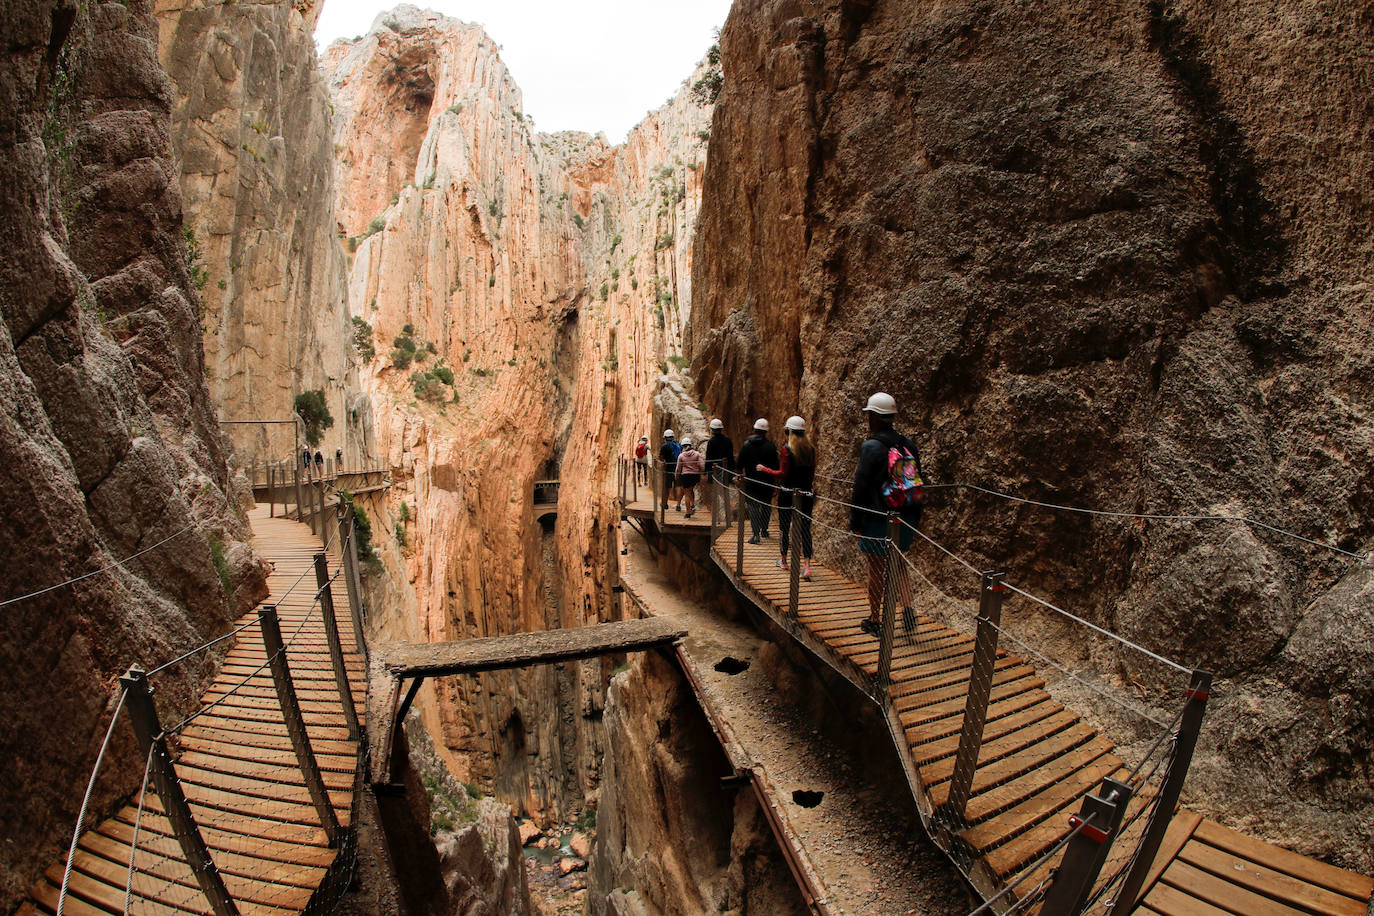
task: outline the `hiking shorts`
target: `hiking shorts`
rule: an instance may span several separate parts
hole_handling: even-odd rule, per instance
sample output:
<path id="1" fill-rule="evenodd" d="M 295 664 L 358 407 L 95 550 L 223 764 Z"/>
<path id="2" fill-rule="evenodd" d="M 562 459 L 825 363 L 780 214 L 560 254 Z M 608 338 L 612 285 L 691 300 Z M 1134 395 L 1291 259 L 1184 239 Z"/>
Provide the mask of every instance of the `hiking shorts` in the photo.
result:
<path id="1" fill-rule="evenodd" d="M 888 520 L 885 516 L 869 515 L 864 518 L 860 532 L 859 550 L 863 553 L 871 556 L 886 557 L 888 548 Z M 899 527 L 898 544 L 900 550 L 904 552 L 910 549 L 915 537 L 912 527 L 917 523 L 919 516 L 915 518 L 902 518 L 905 523 Z"/>
<path id="2" fill-rule="evenodd" d="M 695 487 L 700 481 L 701 478 L 699 474 L 690 473 L 679 476 L 678 486 L 689 489 Z"/>

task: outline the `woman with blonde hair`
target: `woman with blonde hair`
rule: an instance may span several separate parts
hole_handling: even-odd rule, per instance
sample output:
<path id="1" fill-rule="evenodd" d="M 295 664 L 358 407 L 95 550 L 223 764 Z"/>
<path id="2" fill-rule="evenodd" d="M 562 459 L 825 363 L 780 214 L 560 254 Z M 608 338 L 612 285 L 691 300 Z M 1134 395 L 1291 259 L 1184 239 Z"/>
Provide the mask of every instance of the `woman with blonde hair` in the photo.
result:
<path id="1" fill-rule="evenodd" d="M 780 467 L 775 470 L 758 464 L 757 470 L 778 480 L 782 488 L 778 493 L 777 500 L 781 555 L 776 565 L 780 568 L 788 569 L 789 536 L 793 529 L 793 521 L 802 559 L 801 577 L 809 582 L 811 575 L 810 562 L 812 555 L 811 521 L 815 499 L 813 492 L 815 467 L 815 455 L 813 446 L 806 433 L 806 424 L 801 416 L 792 416 L 786 422 L 787 442 L 780 451 Z"/>

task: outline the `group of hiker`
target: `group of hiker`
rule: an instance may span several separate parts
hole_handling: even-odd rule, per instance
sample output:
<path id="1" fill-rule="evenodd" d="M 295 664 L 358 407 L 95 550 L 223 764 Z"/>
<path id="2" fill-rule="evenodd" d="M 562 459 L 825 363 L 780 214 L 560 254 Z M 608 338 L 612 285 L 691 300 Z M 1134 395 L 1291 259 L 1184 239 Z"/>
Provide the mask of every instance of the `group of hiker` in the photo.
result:
<path id="1" fill-rule="evenodd" d="M 720 484 L 738 480 L 747 502 L 751 545 L 770 538 L 769 528 L 776 499 L 780 553 L 776 567 L 788 569 L 791 536 L 795 535 L 802 564 L 801 579 L 811 580 L 812 532 L 816 454 L 803 417 L 793 415 L 784 424 L 785 440 L 780 447 L 769 439 L 769 420 L 757 418 L 752 432 L 736 453 L 720 419 L 712 419 L 704 455 L 687 435 L 678 440 L 673 429 L 665 429 L 657 455 L 663 476 L 661 506 L 665 512 L 674 499 L 677 510 L 690 519 L 696 508 L 695 488 L 705 474 Z M 870 615 L 862 624 L 863 632 L 878 636 L 884 592 L 890 583 L 894 588 L 894 607 L 900 607 L 908 631 L 915 627 L 911 584 L 905 561 L 895 563 L 894 583 L 887 582 L 889 544 L 904 553 L 911 548 L 922 511 L 922 474 L 917 446 L 893 427 L 898 408 L 891 394 L 875 392 L 863 407 L 869 429 L 860 449 L 849 506 L 849 530 L 858 536 L 858 550 L 867 558 Z M 649 483 L 649 438 L 642 435 L 635 449 L 635 472 L 639 480 Z"/>
<path id="2" fill-rule="evenodd" d="M 312 478 L 312 464 L 314 478 L 323 480 L 325 476 L 325 459 L 322 452 L 317 449 L 312 453 L 308 447 L 303 447 L 300 455 L 301 467 L 307 480 Z M 343 470 L 343 448 L 336 448 L 334 470 L 336 474 Z"/>

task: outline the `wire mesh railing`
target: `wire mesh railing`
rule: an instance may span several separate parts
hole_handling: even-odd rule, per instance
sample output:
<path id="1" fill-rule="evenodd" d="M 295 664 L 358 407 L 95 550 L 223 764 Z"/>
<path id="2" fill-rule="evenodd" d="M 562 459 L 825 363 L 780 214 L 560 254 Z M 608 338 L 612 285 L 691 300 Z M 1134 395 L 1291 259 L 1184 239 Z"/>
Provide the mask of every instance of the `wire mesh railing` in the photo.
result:
<path id="1" fill-rule="evenodd" d="M 350 885 L 358 851 L 352 816 L 363 776 L 365 735 L 358 718 L 354 684 L 362 682 L 365 665 L 360 606 L 350 590 L 347 606 L 354 627 L 339 629 L 332 594 L 348 563 L 330 572 L 325 551 L 314 551 L 298 577 L 234 630 L 153 670 L 159 673 L 231 637 L 239 636 L 197 710 L 168 726 L 159 718 L 149 673 L 134 667 L 121 680 L 121 694 L 110 724 L 111 734 L 122 709 L 128 712 L 143 767 L 143 785 L 113 817 L 87 826 L 84 804 L 59 885 L 45 879 L 34 891 L 39 910 L 61 914 L 71 901 L 86 909 L 131 913 L 179 911 L 227 914 L 248 910 L 328 912 Z M 328 542 L 352 543 L 352 514 L 342 512 Z M 312 570 L 317 584 L 311 593 L 297 589 Z M 90 777 L 94 787 L 106 757 L 102 752 Z M 289 571 L 306 557 L 285 559 Z"/>

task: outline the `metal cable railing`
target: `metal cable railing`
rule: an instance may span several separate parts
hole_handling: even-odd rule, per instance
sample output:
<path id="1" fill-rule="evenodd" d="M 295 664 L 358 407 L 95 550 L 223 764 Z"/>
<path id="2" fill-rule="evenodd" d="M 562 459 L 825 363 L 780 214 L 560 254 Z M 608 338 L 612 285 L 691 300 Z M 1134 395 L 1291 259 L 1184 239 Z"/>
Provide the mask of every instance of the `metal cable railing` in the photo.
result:
<path id="1" fill-rule="evenodd" d="M 1045 895 L 1057 895 L 1073 913 L 1089 898 L 1098 902 L 1115 889 L 1138 892 L 1139 863 L 1150 861 L 1174 808 L 1196 736 L 1209 678 L 1007 582 L 1001 573 L 979 573 L 971 562 L 898 516 L 856 533 L 824 519 L 856 508 L 851 502 L 808 493 L 815 507 L 803 514 L 793 505 L 784 510 L 805 521 L 828 572 L 860 586 L 847 610 L 836 603 L 837 586 L 827 577 L 828 601 L 811 603 L 797 585 L 798 548 L 781 549 L 776 564 L 791 573 L 785 600 L 778 598 L 779 586 L 765 585 L 780 624 L 830 658 L 881 705 L 901 715 L 903 738 L 930 803 L 934 833 L 999 911 L 1018 912 Z M 1120 691 L 1060 661 L 1017 630 L 1021 623 L 1001 617 L 1006 595 L 1018 595 L 1056 614 L 1056 619 L 1158 666 L 1157 682 L 1172 683 L 1185 702 L 1138 705 Z M 799 494 L 762 480 L 722 485 L 709 494 L 711 542 L 718 556 L 743 581 L 765 581 L 757 547 L 769 543 L 770 501 L 775 494 L 794 504 Z M 913 580 L 930 581 L 907 551 L 918 544 L 935 558 L 979 575 L 979 607 L 969 626 L 950 626 L 917 610 Z M 1094 709 L 1119 710 L 1129 718 L 1114 725 L 1130 735 L 1124 758 L 1091 726 L 1050 698 L 1034 668 L 1000 648 L 1005 643 L 1061 678 L 1055 689 L 1083 689 Z M 1023 824 L 997 817 L 1013 805 L 991 789 L 1024 785 L 1023 793 L 1037 793 L 1035 786 L 1058 786 L 1054 808 Z M 1092 845 L 1111 844 L 1105 856 L 1073 850 L 1087 811 L 1101 809 L 1110 829 L 1089 831 Z M 1031 831 L 1046 838 L 1040 852 L 1021 862 L 998 852 L 1012 840 Z M 989 855 L 1001 862 L 991 883 L 980 860 Z M 1079 803 L 1084 810 L 1065 828 L 1054 826 Z M 1181 673 L 1192 678 L 1185 691 L 1176 679 Z M 1012 891 L 1034 878 L 1028 894 Z M 864 618 L 861 634 L 853 635 L 857 616 Z M 723 537 L 731 523 L 739 527 L 729 539 Z M 1016 846 L 1032 851 L 1039 842 Z"/>
<path id="2" fill-rule="evenodd" d="M 359 661 L 348 661 L 334 614 L 332 587 L 340 575 L 348 576 L 349 551 L 343 548 L 344 566 L 329 573 L 325 551 L 313 554 L 317 589 L 308 599 L 284 601 L 309 571 L 299 576 L 253 619 L 154 670 L 162 670 L 257 624 L 262 632 L 261 662 L 211 686 L 209 703 L 167 728 L 160 724 L 146 673 L 134 667 L 124 678 L 107 736 L 89 781 L 94 787 L 120 710 L 127 709 L 146 764 L 137 802 L 85 835 L 85 802 L 73 836 L 62 887 L 52 889 L 53 909 L 61 913 L 70 893 L 123 913 L 168 909 L 235 914 L 242 907 L 326 913 L 348 888 L 356 863 L 357 840 L 342 813 L 358 798 L 365 752 L 351 685 Z M 352 546 L 352 515 L 345 512 L 325 543 Z M 348 609 L 355 622 L 352 652 L 362 655 L 360 609 L 350 588 Z M 169 742 L 180 734 L 183 757 L 174 766 Z M 98 896 L 113 886 L 121 889 L 120 900 Z M 293 676 L 287 652 L 305 667 Z M 208 722 L 207 728 L 188 738 L 190 727 Z M 292 630 L 283 642 L 282 623 Z M 231 664 L 246 669 L 241 656 Z"/>

